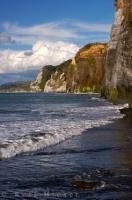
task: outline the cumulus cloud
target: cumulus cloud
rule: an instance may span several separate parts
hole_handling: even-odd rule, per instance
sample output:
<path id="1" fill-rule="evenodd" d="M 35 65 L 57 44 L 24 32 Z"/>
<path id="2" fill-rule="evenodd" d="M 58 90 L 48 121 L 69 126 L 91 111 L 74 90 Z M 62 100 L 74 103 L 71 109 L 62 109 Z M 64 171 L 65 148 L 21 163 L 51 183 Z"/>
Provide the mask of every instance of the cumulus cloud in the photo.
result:
<path id="1" fill-rule="evenodd" d="M 23 51 L 22 50 L 16 51 L 11 49 L 0 50 L 0 74 L 11 73 L 19 73 L 23 71 L 37 70 L 46 65 L 56 65 L 74 56 L 77 51 L 81 45 L 91 42 L 95 42 L 99 41 L 102 42 L 106 41 L 111 25 L 109 24 L 104 24 L 88 23 L 79 21 L 69 20 L 61 20 L 63 21 L 38 24 L 30 26 L 23 26 L 18 24 L 4 23 L 0 27 L 2 31 L 0 34 L 0 46 L 1 44 L 3 49 L 4 43 L 6 48 L 9 43 L 11 48 L 11 44 L 17 45 L 16 47 L 21 49 L 24 48 L 29 50 Z"/>
<path id="2" fill-rule="evenodd" d="M 43 66 L 46 65 L 53 64 L 51 65 L 56 65 L 74 56 L 75 54 L 78 50 L 78 46 L 74 44 L 71 44 L 63 42 L 54 42 L 56 43 L 50 42 L 39 41 L 35 43 L 32 48 L 32 51 L 18 51 L 8 50 L 0 51 L 0 64 L 1 62 L 0 69 L 0 73 L 19 72 L 32 69 L 38 69 Z"/>

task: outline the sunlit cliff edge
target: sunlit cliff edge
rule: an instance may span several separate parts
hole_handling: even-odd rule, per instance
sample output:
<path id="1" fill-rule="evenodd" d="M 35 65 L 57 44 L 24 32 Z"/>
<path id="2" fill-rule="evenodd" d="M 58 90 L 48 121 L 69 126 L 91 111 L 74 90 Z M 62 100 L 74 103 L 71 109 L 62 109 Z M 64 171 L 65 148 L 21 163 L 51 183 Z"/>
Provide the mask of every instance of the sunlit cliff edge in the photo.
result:
<path id="1" fill-rule="evenodd" d="M 36 79 L 36 80 L 31 83 L 31 89 L 35 91 L 54 92 L 79 92 L 100 91 L 101 87 L 101 85 L 104 75 L 104 67 L 106 52 L 107 46 L 108 45 L 99 43 L 95 43 L 93 44 L 89 44 L 84 47 L 76 54 L 74 58 L 63 63 L 57 66 L 46 66 L 41 70 Z"/>

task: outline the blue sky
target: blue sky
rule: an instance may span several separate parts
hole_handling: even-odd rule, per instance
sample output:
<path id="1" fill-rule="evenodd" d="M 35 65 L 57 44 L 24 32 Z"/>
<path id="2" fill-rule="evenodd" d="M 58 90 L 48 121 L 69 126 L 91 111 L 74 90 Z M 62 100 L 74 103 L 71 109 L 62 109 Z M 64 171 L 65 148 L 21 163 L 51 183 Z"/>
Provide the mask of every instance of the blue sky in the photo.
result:
<path id="1" fill-rule="evenodd" d="M 104 42 L 108 40 L 110 29 L 113 19 L 114 8 L 113 7 L 113 0 L 91 0 L 93 1 L 87 0 L 0 0 L 0 77 L 4 74 L 8 72 L 21 72 L 27 70 L 39 70 L 43 65 L 48 64 L 56 64 L 73 56 L 80 47 L 88 43 L 97 41 Z M 39 62 L 34 59 L 44 56 L 44 61 L 41 57 Z M 53 57 L 46 57 L 50 53 Z M 30 64 L 29 61 L 27 63 L 27 59 L 30 60 Z M 61 53 L 60 50 L 60 44 L 61 46 Z M 36 63 L 36 65 L 32 63 Z"/>
<path id="2" fill-rule="evenodd" d="M 33 24 L 42 23 L 50 21 L 61 20 L 67 18 L 76 19 L 84 21 L 108 23 L 112 23 L 111 22 L 113 14 L 113 9 L 112 0 L 100 0 L 102 1 L 96 0 L 91 0 L 93 1 L 87 0 L 1 0 L 0 13 L 0 22 L 8 21 L 13 22 L 18 22 L 23 24 L 24 25 L 28 25 Z"/>

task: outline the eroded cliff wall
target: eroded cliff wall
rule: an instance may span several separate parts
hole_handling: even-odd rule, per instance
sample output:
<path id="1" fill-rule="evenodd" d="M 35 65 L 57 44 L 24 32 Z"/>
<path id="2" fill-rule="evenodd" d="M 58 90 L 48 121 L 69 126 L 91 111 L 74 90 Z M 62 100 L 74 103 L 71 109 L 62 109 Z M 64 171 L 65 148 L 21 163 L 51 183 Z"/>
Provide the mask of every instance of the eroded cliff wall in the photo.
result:
<path id="1" fill-rule="evenodd" d="M 109 44 L 108 45 L 108 50 L 106 59 L 105 72 L 104 88 L 103 92 L 106 97 L 111 100 L 115 102 L 122 101 L 129 101 L 130 105 L 132 102 L 132 0 L 115 0 L 115 11 L 116 9 L 114 23 L 112 27 Z"/>
<path id="2" fill-rule="evenodd" d="M 96 91 L 100 91 L 102 85 L 102 81 L 104 77 L 104 67 L 106 54 L 107 46 L 106 44 L 99 43 L 95 43 L 93 44 L 89 44 L 84 47 L 81 49 L 79 51 L 74 58 L 63 63 L 57 66 L 46 66 L 41 70 L 36 79 L 36 80 L 31 83 L 31 86 L 32 90 L 36 91 L 53 92 L 83 92 Z"/>
<path id="3" fill-rule="evenodd" d="M 102 81 L 104 77 L 104 66 L 107 48 L 107 45 L 105 44 L 100 43 L 96 43 L 94 44 L 89 44 L 85 46 L 81 49 L 79 51 L 73 59 L 71 64 L 69 67 L 67 78 L 67 91 L 76 92 L 88 92 L 92 91 L 92 92 L 96 91 L 100 91 L 101 85 L 102 85 Z"/>

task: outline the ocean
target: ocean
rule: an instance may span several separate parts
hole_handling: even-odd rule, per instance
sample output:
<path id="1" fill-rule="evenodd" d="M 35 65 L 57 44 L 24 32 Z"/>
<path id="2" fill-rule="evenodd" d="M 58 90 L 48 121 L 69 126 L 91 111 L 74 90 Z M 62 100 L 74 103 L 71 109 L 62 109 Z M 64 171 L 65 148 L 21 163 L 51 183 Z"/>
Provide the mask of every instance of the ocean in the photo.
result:
<path id="1" fill-rule="evenodd" d="M 131 156 L 132 148 L 132 132 L 131 117 L 127 117 L 123 114 L 119 111 L 128 105 L 114 105 L 102 98 L 99 98 L 99 94 L 82 94 L 28 93 L 1 93 L 0 96 L 0 199 L 24 200 L 31 199 L 35 200 L 64 199 L 92 200 L 95 199 L 108 200 L 119 199 L 124 200 L 132 199 L 132 160 Z"/>

